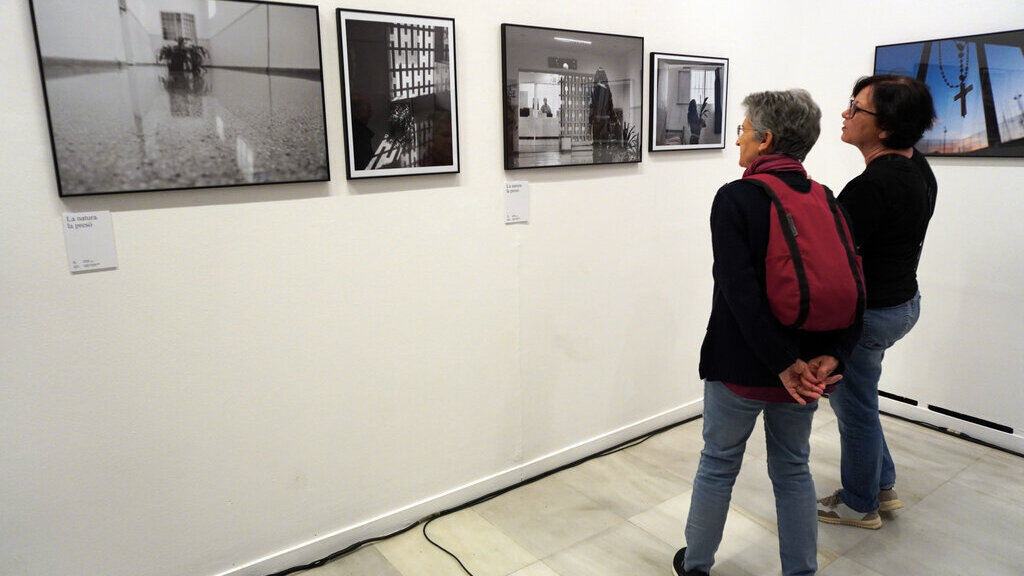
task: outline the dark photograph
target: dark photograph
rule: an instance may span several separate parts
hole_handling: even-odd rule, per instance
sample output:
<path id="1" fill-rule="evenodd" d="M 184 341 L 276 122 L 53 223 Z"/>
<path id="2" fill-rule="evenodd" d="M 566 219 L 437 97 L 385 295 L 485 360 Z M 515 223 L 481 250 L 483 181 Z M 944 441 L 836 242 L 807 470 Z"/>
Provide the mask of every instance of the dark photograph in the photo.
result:
<path id="1" fill-rule="evenodd" d="M 346 174 L 349 179 L 459 172 L 457 101 L 453 19 L 338 9 L 337 13 L 341 62 L 346 151 Z"/>
<path id="2" fill-rule="evenodd" d="M 504 140 L 505 169 L 640 162 L 642 153 L 643 39 L 639 37 L 502 24 Z"/>
<path id="3" fill-rule="evenodd" d="M 1024 30 L 1012 31 L 880 46 L 875 49 L 875 74 L 896 74 L 913 77 L 927 84 L 932 94 L 938 120 L 923 136 L 917 147 L 923 154 L 936 156 L 1024 157 Z"/>
<path id="4" fill-rule="evenodd" d="M 60 196 L 330 180 L 317 7 L 265 2 L 218 0 L 32 0 L 32 10 Z"/>
<path id="5" fill-rule="evenodd" d="M 715 58 L 658 53 L 650 54 L 650 152 L 662 151 L 725 148 L 725 106 L 727 95 L 728 59 Z"/>

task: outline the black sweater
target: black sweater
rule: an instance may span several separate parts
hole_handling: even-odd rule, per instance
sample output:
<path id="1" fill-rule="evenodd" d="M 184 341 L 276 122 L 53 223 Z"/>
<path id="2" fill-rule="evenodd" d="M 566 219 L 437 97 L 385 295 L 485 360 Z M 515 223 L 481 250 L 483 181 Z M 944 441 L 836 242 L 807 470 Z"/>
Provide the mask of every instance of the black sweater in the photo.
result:
<path id="1" fill-rule="evenodd" d="M 811 332 L 785 328 L 776 320 L 769 307 L 765 284 L 765 256 L 768 245 L 770 201 L 763 189 L 753 184 L 739 180 L 723 186 L 717 193 L 711 211 L 711 226 L 714 260 L 713 269 L 714 285 L 712 309 L 701 351 L 699 372 L 702 379 L 719 381 L 745 386 L 783 386 L 777 375 L 798 359 L 809 360 L 824 353 L 840 358 L 840 347 L 851 344 L 856 336 L 853 329 L 825 332 Z M 800 173 L 786 172 L 774 174 L 797 190 L 807 190 L 811 183 Z"/>
<path id="2" fill-rule="evenodd" d="M 936 180 L 927 162 L 919 152 L 915 150 L 912 158 L 894 154 L 882 156 L 873 160 L 860 175 L 849 182 L 837 199 L 847 211 L 864 268 L 868 308 L 881 308 L 895 306 L 912 299 L 919 289 L 916 274 L 920 252 L 934 207 L 937 194 Z"/>

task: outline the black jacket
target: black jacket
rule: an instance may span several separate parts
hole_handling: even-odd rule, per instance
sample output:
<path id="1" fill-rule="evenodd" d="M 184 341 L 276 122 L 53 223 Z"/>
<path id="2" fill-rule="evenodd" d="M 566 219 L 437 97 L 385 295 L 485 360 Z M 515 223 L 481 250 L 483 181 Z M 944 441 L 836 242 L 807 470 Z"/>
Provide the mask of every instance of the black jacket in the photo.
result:
<path id="1" fill-rule="evenodd" d="M 723 186 L 717 193 L 711 211 L 711 226 L 714 261 L 713 269 L 714 285 L 712 309 L 701 351 L 699 371 L 701 378 L 746 386 L 783 386 L 777 375 L 798 359 L 809 360 L 825 353 L 841 359 L 841 351 L 856 342 L 857 328 L 825 332 L 810 332 L 786 328 L 776 320 L 769 307 L 765 284 L 765 256 L 768 245 L 770 201 L 766 193 L 756 185 L 739 180 Z M 811 182 L 801 173 L 784 172 L 774 174 L 797 190 L 808 190 Z"/>

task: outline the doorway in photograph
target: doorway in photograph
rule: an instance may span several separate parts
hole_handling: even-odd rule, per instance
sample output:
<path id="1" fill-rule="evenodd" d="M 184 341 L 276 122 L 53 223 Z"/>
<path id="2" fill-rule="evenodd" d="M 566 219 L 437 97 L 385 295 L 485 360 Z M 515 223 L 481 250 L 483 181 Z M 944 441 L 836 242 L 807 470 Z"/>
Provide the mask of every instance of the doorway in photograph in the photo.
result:
<path id="1" fill-rule="evenodd" d="M 509 169 L 638 162 L 641 158 L 642 60 L 642 38 L 519 26 L 503 24 L 503 43 L 505 167 Z"/>

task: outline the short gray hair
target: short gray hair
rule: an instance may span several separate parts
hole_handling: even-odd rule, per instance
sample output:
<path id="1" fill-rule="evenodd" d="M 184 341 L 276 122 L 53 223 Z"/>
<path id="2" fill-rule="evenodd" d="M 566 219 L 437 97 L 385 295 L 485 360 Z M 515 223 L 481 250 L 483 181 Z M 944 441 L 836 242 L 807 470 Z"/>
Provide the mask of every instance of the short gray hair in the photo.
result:
<path id="1" fill-rule="evenodd" d="M 773 144 L 771 152 L 788 155 L 802 162 L 820 135 L 821 111 L 808 92 L 802 89 L 792 89 L 784 91 L 769 91 L 753 93 L 745 97 L 742 103 L 758 138 L 763 138 L 766 132 L 773 133 Z"/>

